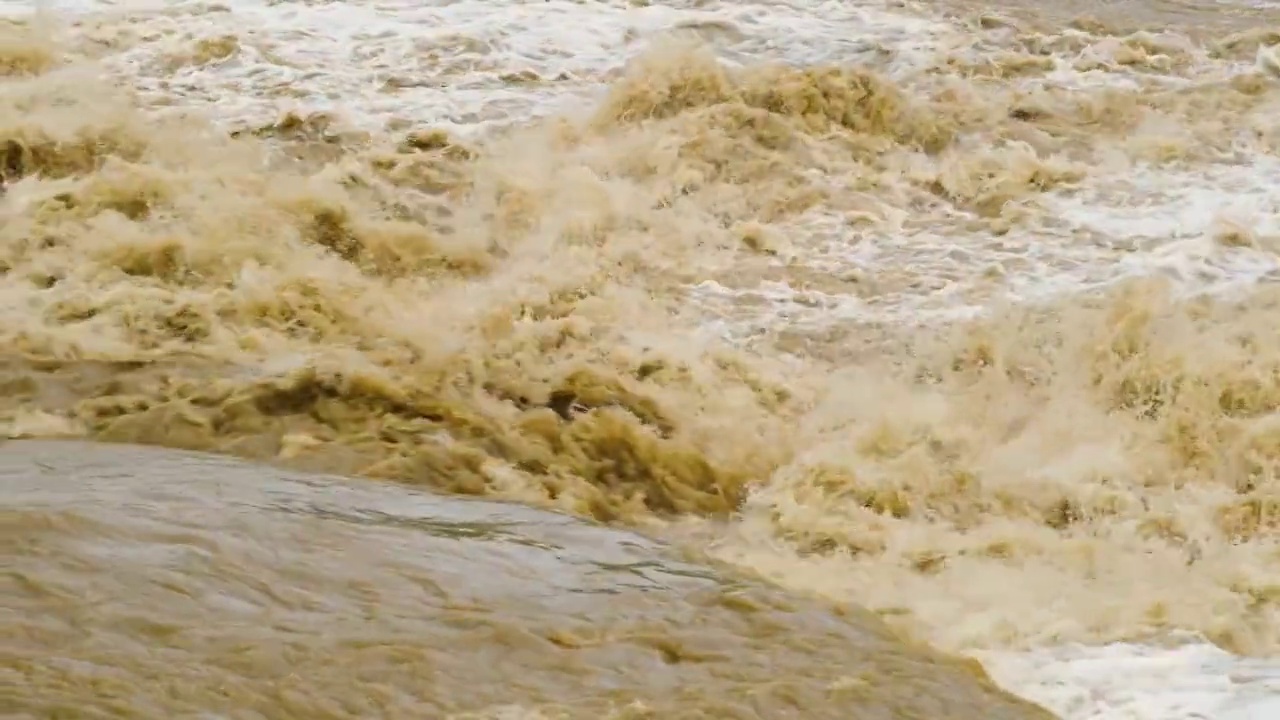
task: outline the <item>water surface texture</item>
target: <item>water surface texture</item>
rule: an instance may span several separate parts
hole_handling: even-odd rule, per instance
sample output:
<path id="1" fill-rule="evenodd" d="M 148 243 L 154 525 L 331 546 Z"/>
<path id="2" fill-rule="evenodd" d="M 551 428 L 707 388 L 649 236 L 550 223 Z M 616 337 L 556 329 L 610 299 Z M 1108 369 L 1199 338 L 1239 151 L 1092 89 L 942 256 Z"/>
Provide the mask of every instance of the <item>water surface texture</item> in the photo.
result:
<path id="1" fill-rule="evenodd" d="M 491 503 L 445 499 L 403 488 L 278 472 L 223 459 L 163 451 L 63 443 L 17 442 L 0 447 L 0 486 L 4 499 L 0 541 L 9 569 L 5 587 L 8 646 L 4 672 L 16 694 L 17 717 L 510 718 L 846 718 L 952 718 L 1044 720 L 1048 714 L 1000 693 L 975 666 L 904 646 L 868 612 L 843 612 L 681 562 L 647 540 L 544 512 Z"/>
<path id="2" fill-rule="evenodd" d="M 1117 3 L 756 1 L 233 1 L 204 2 L 0 4 L 0 306 L 0 434 L 162 445 L 549 508 L 659 538 L 803 596 L 869 609 L 907 638 L 980 661 L 1000 684 L 1073 720 L 1275 717 L 1280 686 L 1280 336 L 1273 330 L 1280 307 L 1280 9 L 1273 4 L 1174 0 Z"/>

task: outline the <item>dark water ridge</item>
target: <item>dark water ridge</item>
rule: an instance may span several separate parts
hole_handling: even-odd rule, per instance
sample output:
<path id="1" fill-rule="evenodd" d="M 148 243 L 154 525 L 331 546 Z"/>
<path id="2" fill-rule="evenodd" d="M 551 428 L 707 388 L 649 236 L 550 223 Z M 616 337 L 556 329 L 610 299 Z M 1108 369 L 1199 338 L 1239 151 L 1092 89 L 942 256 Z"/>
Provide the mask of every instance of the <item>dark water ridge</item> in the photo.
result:
<path id="1" fill-rule="evenodd" d="M 6 564 L 4 630 L 8 647 L 0 671 L 12 696 L 4 703 L 20 718 L 305 718 L 404 717 L 689 718 L 1044 718 L 1048 715 L 994 689 L 976 665 L 902 644 L 869 613 L 788 597 L 777 590 L 682 561 L 651 540 L 555 514 L 506 504 L 443 497 L 399 486 L 293 473 L 214 456 L 135 447 L 54 441 L 14 441 L 0 445 L 0 548 Z"/>

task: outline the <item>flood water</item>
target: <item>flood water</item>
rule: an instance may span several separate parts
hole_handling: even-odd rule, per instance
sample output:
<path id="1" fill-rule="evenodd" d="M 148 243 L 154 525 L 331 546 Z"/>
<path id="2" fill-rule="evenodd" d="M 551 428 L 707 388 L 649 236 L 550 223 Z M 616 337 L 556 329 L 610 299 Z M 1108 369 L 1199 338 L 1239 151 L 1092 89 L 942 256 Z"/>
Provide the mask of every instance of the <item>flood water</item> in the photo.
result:
<path id="1" fill-rule="evenodd" d="M 976 666 L 903 645 L 869 612 L 789 597 L 779 590 L 679 559 L 673 552 L 638 536 L 519 506 L 448 498 L 397 486 L 285 472 L 212 456 L 119 446 L 25 441 L 0 444 L 0 550 L 5 555 L 4 610 L 6 713 L 15 718 L 707 718 L 915 718 L 1034 719 L 1050 717 L 996 690 Z"/>
<path id="2" fill-rule="evenodd" d="M 1067 720 L 1236 720 L 1280 715 L 1280 122 L 1280 6 L 1265 1 L 1163 0 L 1053 4 L 1028 0 L 145 0 L 0 1 L 0 438 L 114 445 L 8 445 L 5 542 L 24 563 L 15 592 L 26 609 L 5 616 L 20 649 L 19 697 L 102 715 L 343 713 L 434 717 L 456 712 L 814 717 L 929 710 L 934 699 L 968 688 L 963 713 L 992 718 L 973 670 Z M 516 534 L 560 537 L 561 553 L 486 537 L 445 538 L 366 511 L 379 502 L 410 513 L 536 516 Z M 667 578 L 649 593 L 569 561 L 620 554 L 663 566 L 671 551 L 720 579 Z M 764 611 L 715 600 L 715 582 L 737 583 Z M 274 511 L 266 496 L 301 496 L 329 514 Z M 354 478 L 320 490 L 276 468 Z M 158 455 L 156 447 L 258 463 Z M 569 592 L 591 581 L 620 591 L 614 595 Z M 454 504 L 460 495 L 527 508 Z"/>

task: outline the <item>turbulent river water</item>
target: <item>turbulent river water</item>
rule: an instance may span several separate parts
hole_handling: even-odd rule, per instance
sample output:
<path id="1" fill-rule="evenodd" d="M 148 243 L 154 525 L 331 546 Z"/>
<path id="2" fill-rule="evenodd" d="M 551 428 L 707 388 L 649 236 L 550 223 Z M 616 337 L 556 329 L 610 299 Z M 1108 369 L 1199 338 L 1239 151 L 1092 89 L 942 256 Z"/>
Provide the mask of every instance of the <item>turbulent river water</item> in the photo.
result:
<path id="1" fill-rule="evenodd" d="M 1194 1 L 1103 3 L 646 0 L 256 0 L 63 3 L 0 2 L 0 434 L 0 547 L 7 556 L 5 673 L 28 717 L 648 717 L 1040 717 L 1040 710 L 993 691 L 979 673 L 1066 719 L 1268 719 L 1280 713 L 1280 216 L 1280 5 Z M 140 448 L 139 444 L 243 458 L 260 465 Z M 511 506 L 447 498 L 452 493 L 516 502 Z"/>

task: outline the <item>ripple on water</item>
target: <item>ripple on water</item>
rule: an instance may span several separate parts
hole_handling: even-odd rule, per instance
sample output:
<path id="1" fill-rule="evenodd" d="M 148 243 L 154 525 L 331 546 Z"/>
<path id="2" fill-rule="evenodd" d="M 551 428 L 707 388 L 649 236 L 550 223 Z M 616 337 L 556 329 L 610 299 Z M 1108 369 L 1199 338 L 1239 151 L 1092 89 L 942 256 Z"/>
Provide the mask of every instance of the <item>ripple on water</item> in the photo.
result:
<path id="1" fill-rule="evenodd" d="M 0 544 L 11 570 L 4 634 L 13 639 L 5 669 L 14 679 L 11 709 L 39 718 L 71 710 L 158 714 L 258 712 L 270 717 L 358 717 L 517 712 L 555 718 L 712 716 L 730 718 L 774 718 L 802 707 L 806 718 L 923 717 L 1040 718 L 1047 716 L 985 685 L 971 666 L 901 644 L 870 614 L 782 596 L 778 591 L 675 559 L 669 551 L 644 538 L 517 506 L 443 498 L 393 486 L 295 474 L 214 457 L 130 447 L 11 441 L 0 446 L 0 483 L 4 505 Z"/>

